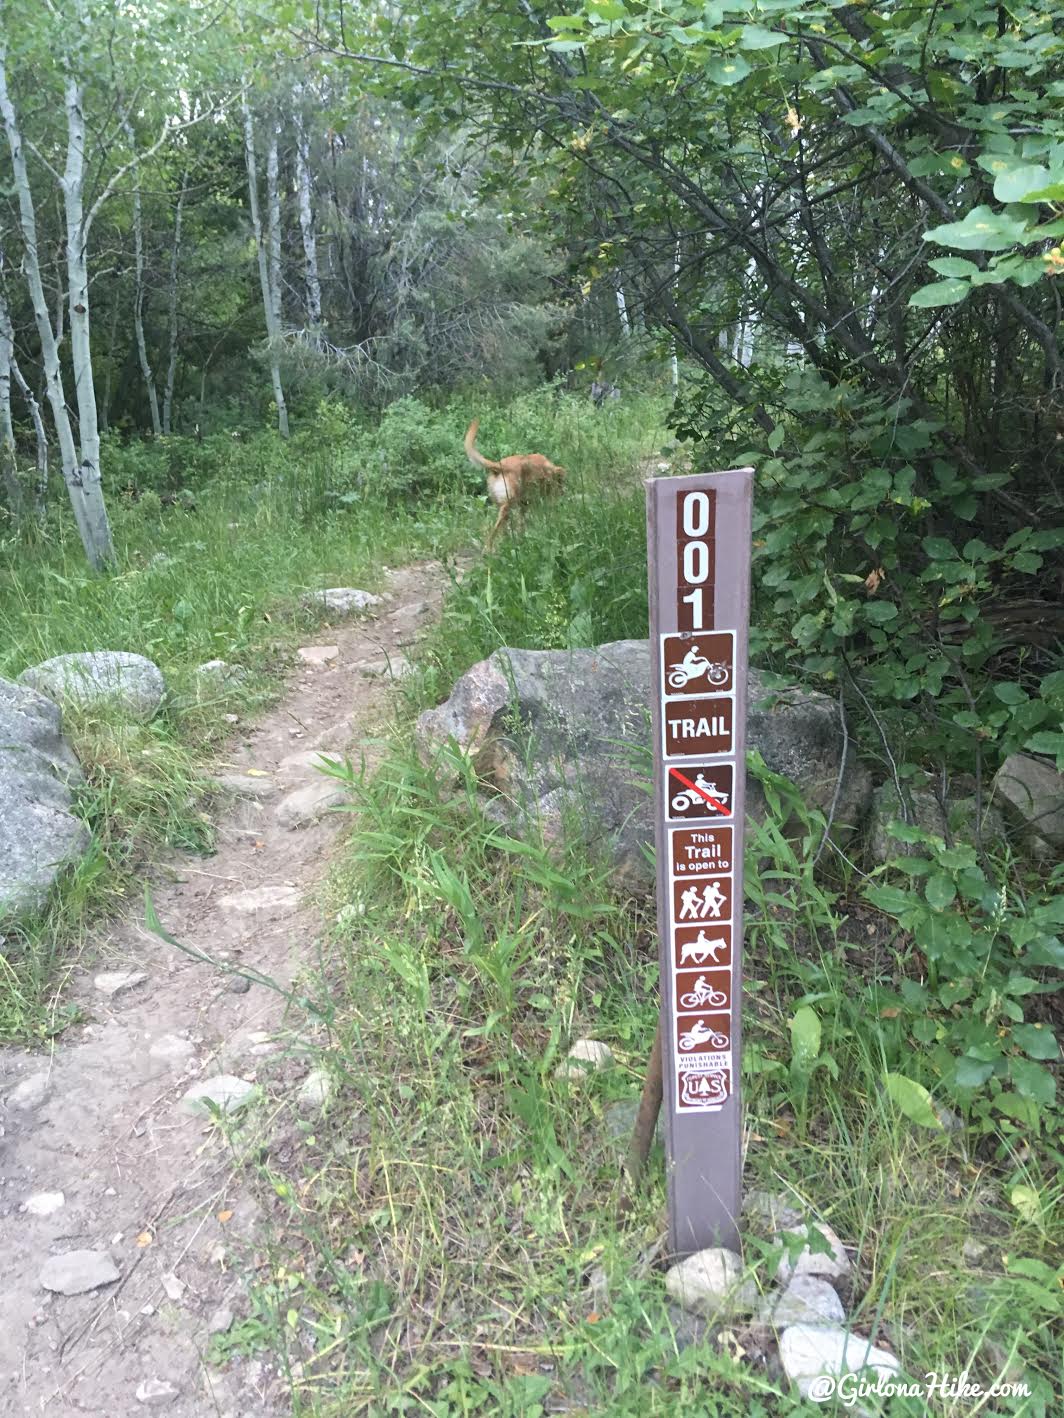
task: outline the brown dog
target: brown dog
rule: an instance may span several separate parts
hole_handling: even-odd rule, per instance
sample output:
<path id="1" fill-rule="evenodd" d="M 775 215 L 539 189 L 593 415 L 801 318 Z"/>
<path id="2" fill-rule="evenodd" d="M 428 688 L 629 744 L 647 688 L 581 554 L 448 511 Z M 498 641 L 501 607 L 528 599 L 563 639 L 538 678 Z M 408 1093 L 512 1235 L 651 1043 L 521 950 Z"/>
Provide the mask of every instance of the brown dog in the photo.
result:
<path id="1" fill-rule="evenodd" d="M 476 450 L 475 442 L 479 421 L 475 419 L 470 425 L 464 440 L 465 450 L 471 462 L 486 471 L 488 494 L 499 509 L 498 517 L 488 538 L 487 547 L 491 550 L 498 533 L 514 505 L 524 500 L 532 486 L 539 484 L 560 491 L 566 470 L 539 454 L 507 456 L 497 462 L 489 461 Z"/>

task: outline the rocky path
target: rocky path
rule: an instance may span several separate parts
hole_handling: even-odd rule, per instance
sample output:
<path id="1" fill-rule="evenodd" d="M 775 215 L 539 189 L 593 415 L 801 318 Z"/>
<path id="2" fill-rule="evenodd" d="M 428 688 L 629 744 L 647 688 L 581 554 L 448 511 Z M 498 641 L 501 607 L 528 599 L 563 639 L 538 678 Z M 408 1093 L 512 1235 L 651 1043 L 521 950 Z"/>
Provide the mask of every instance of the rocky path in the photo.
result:
<path id="1" fill-rule="evenodd" d="M 5 1270 L 0 1296 L 0 1409 L 4 1414 L 125 1416 L 154 1410 L 178 1418 L 260 1418 L 289 1412 L 287 1377 L 262 1359 L 241 1357 L 236 1341 L 248 1316 L 246 1256 L 254 1246 L 257 1215 L 200 1092 L 239 1115 L 240 1100 L 271 1068 L 305 1109 L 319 1107 L 321 1078 L 294 1046 L 307 1020 L 287 1017 L 279 993 L 232 973 L 243 968 L 286 984 L 311 960 L 324 925 L 313 895 L 345 816 L 327 811 L 337 786 L 315 769 L 316 750 L 357 753 L 382 720 L 406 648 L 435 617 L 447 581 L 440 566 L 420 564 L 392 574 L 385 600 L 369 618 L 321 632 L 274 712 L 235 742 L 216 773 L 231 797 L 218 826 L 218 852 L 210 858 L 175 857 L 155 871 L 151 895 L 167 934 L 222 965 L 195 960 L 144 930 L 142 903 L 102 934 L 72 991 L 86 1018 L 60 1038 L 51 1053 L 0 1053 L 0 1248 Z M 204 1362 L 209 1345 L 232 1352 L 223 1365 Z"/>

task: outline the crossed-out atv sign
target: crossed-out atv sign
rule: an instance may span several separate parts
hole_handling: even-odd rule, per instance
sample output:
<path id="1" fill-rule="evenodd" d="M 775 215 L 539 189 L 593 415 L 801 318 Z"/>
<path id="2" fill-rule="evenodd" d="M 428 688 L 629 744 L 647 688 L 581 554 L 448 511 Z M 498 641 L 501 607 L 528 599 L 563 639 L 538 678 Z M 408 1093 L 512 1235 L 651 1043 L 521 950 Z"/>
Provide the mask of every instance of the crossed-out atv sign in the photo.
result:
<path id="1" fill-rule="evenodd" d="M 747 470 L 648 481 L 648 547 L 654 692 L 656 828 L 661 969 L 663 1099 L 665 1107 L 672 1250 L 681 1256 L 706 1246 L 734 1244 L 740 1207 L 740 1126 L 738 1075 L 740 1041 L 743 772 L 752 472 Z"/>

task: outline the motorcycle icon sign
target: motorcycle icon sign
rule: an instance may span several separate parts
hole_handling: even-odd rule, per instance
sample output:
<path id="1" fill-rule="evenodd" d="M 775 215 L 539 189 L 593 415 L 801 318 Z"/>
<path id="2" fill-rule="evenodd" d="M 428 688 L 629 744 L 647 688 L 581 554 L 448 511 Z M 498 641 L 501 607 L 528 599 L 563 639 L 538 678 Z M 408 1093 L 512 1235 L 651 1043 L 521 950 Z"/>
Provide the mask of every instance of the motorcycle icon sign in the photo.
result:
<path id="1" fill-rule="evenodd" d="M 730 631 L 682 633 L 663 636 L 663 678 L 666 695 L 728 694 L 733 690 L 734 634 Z"/>

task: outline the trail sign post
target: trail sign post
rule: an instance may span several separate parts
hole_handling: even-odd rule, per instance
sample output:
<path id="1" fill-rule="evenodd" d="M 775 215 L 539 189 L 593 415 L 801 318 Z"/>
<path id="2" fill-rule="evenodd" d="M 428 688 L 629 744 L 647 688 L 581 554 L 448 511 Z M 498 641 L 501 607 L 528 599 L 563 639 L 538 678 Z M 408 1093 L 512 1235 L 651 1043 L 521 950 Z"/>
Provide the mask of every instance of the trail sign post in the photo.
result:
<path id="1" fill-rule="evenodd" d="M 736 1246 L 741 1198 L 741 1151 L 739 1090 L 746 689 L 748 639 L 752 469 L 647 481 L 647 498 L 658 920 L 660 949 L 662 1090 L 665 1109 L 671 1252 L 680 1257 L 712 1245 Z"/>

